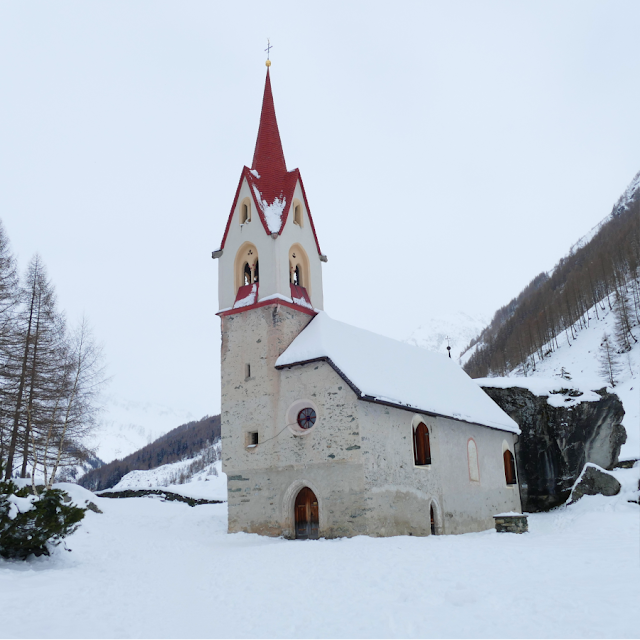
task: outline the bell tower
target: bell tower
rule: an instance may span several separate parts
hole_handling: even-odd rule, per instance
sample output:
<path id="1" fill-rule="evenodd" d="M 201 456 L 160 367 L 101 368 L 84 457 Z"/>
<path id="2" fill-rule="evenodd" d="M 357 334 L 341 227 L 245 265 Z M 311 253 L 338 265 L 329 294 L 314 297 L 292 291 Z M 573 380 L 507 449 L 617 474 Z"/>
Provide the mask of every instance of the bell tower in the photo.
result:
<path id="1" fill-rule="evenodd" d="M 284 424 L 288 424 L 287 412 L 291 403 L 282 372 L 275 367 L 277 359 L 323 307 L 322 264 L 327 259 L 321 252 L 299 169 L 287 170 L 275 113 L 269 69 L 267 70 L 260 122 L 251 168 L 243 167 L 220 247 L 212 256 L 218 260 L 219 316 L 221 320 L 221 405 L 222 467 L 228 478 L 229 532 L 248 530 L 276 535 L 282 534 L 282 524 L 273 511 L 272 485 L 266 480 L 277 465 Z"/>
<path id="2" fill-rule="evenodd" d="M 272 300 L 278 300 L 313 310 L 323 309 L 323 297 L 321 263 L 327 260 L 321 252 L 299 169 L 287 170 L 276 117 L 268 65 L 258 133 L 251 168 L 243 167 L 220 247 L 213 255 L 219 262 L 218 281 L 219 313 L 246 308 Z"/>

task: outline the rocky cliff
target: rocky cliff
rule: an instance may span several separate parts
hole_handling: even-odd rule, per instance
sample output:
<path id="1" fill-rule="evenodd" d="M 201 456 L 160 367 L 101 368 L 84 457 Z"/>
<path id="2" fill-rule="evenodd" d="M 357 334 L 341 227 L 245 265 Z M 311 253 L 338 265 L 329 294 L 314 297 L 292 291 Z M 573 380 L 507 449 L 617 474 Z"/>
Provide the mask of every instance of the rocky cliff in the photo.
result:
<path id="1" fill-rule="evenodd" d="M 532 512 L 544 511 L 564 503 L 568 499 L 573 485 L 588 461 L 607 469 L 613 468 L 617 461 L 621 446 L 626 440 L 626 432 L 621 424 L 624 414 L 623 406 L 617 395 L 608 393 L 604 389 L 595 392 L 600 399 L 579 402 L 581 392 L 573 389 L 560 389 L 550 392 L 556 396 L 553 403 L 548 403 L 549 395 L 536 395 L 531 391 L 520 387 L 500 388 L 490 387 L 483 384 L 482 388 L 503 410 L 519 424 L 522 432 L 516 450 L 519 479 L 523 511 Z M 561 396 L 570 406 L 557 406 Z"/>

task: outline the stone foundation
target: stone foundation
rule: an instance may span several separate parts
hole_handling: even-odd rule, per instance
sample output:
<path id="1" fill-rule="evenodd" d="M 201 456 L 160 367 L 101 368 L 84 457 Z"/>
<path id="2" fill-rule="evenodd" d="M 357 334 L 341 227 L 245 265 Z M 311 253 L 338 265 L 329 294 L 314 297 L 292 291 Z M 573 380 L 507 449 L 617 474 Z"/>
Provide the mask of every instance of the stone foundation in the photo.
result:
<path id="1" fill-rule="evenodd" d="M 496 532 L 523 533 L 528 532 L 528 520 L 526 515 L 520 514 L 499 514 L 494 516 Z"/>

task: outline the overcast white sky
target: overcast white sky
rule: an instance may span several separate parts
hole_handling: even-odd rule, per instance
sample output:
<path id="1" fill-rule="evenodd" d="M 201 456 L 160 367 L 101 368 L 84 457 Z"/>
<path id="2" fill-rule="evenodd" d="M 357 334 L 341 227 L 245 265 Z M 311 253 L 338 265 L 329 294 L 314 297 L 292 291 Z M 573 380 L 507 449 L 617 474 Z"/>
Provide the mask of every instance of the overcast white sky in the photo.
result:
<path id="1" fill-rule="evenodd" d="M 577 239 L 601 221 L 640 167 L 640 48 L 638 44 L 640 2 L 322 2 L 177 2 L 150 1 L 44 2 L 0 0 L 0 215 L 23 267 L 35 251 L 41 252 L 70 321 L 86 312 L 106 349 L 114 394 L 127 398 L 162 403 L 200 415 L 219 412 L 219 321 L 217 317 L 217 263 L 209 256 L 219 245 L 242 167 L 252 161 L 264 83 L 266 37 L 272 40 L 272 85 L 287 165 L 301 169 L 322 249 L 330 259 L 324 267 L 325 308 L 334 318 L 403 339 L 427 316 L 453 310 L 489 315 L 512 298 L 540 271 L 550 269 Z"/>

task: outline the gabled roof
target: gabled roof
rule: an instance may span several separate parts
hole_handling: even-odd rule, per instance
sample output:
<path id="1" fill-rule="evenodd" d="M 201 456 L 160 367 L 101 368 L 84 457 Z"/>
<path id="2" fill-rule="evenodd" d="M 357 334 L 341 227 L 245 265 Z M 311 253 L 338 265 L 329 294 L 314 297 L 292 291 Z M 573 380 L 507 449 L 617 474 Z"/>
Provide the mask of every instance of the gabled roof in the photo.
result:
<path id="1" fill-rule="evenodd" d="M 224 248 L 230 225 L 236 206 L 243 180 L 247 180 L 255 207 L 267 235 L 275 233 L 281 234 L 287 220 L 296 185 L 299 180 L 305 205 L 319 255 L 321 252 L 306 195 L 299 170 L 287 171 L 276 118 L 270 80 L 269 69 L 267 73 L 257 140 L 251 169 L 244 167 L 240 179 L 220 248 Z"/>
<path id="2" fill-rule="evenodd" d="M 436 416 L 441 416 L 515 433 L 520 433 L 518 426 L 461 368 L 456 362 L 446 356 L 385 337 L 332 319 L 321 310 L 276 361 L 276 368 L 281 369 L 320 360 L 327 361 L 351 387 L 360 399 Z"/>

